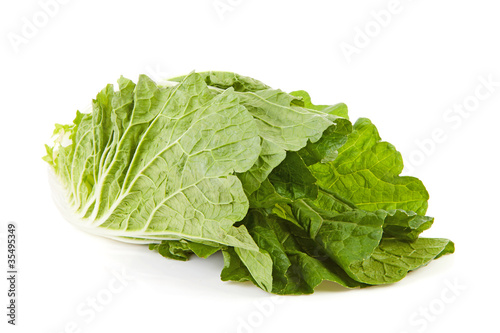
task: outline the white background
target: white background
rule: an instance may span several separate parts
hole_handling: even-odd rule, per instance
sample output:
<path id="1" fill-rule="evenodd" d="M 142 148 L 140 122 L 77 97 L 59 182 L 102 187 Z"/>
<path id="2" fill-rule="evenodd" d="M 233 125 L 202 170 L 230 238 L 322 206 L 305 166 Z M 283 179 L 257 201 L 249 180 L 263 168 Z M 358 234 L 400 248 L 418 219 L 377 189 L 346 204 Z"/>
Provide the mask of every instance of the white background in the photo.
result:
<path id="1" fill-rule="evenodd" d="M 496 1 L 459 1 L 401 0 L 395 8 L 390 1 L 266 1 L 262 0 L 134 1 L 61 0 L 57 7 L 41 5 L 50 0 L 1 1 L 0 10 L 1 47 L 0 76 L 1 115 L 0 122 L 0 225 L 2 234 L 0 299 L 2 332 L 70 332 L 178 332 L 316 332 L 412 332 L 498 331 L 498 288 L 499 182 L 500 23 Z M 43 146 L 49 139 L 54 124 L 71 122 L 77 109 L 86 106 L 101 88 L 123 75 L 135 80 L 143 72 L 156 79 L 186 73 L 195 70 L 228 70 L 251 76 L 286 91 L 306 89 L 317 104 L 347 103 L 351 118 L 368 117 L 377 125 L 383 139 L 395 144 L 407 161 L 408 172 L 424 180 L 431 197 L 428 214 L 437 218 L 426 236 L 451 238 L 456 244 L 456 253 L 437 260 L 394 285 L 349 291 L 330 283 L 323 283 L 314 295 L 274 298 L 250 284 L 220 282 L 222 256 L 179 262 L 165 259 L 145 248 L 92 237 L 72 227 L 59 214 L 50 197 Z M 7 221 L 17 222 L 19 243 L 18 326 L 6 325 L 5 234 Z M 393 13 L 378 24 L 373 13 L 386 13 L 389 8 Z M 96 311 L 88 304 L 96 297 L 100 300 Z M 356 52 L 348 56 L 341 50 L 349 47 Z M 464 108 L 462 115 L 453 110 L 455 106 Z M 480 80 L 496 81 L 489 87 Z"/>

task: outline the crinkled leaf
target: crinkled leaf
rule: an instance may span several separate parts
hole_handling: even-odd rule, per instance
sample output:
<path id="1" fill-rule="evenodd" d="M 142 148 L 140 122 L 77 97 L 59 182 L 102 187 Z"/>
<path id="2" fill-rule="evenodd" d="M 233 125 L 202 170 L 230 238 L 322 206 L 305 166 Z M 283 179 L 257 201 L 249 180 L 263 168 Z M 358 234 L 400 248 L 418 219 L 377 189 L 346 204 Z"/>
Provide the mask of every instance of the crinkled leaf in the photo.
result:
<path id="1" fill-rule="evenodd" d="M 301 104 L 297 103 L 299 105 L 301 105 L 307 108 L 316 110 L 338 116 L 343 118 L 348 119 L 348 111 L 347 107 L 344 103 L 340 103 L 333 105 L 316 105 L 312 104 L 310 95 L 306 91 L 298 90 L 299 91 L 294 91 L 289 94 L 301 98 Z"/>
<path id="2" fill-rule="evenodd" d="M 315 142 L 309 141 L 306 146 L 297 152 L 288 152 L 286 159 L 281 162 L 269 175 L 267 179 L 263 181 L 258 189 L 249 195 L 250 205 L 255 208 L 270 208 L 279 203 L 289 203 L 295 199 L 307 198 L 316 199 L 318 190 L 316 184 L 316 179 L 311 173 L 307 166 L 312 164 L 331 161 L 335 159 L 338 153 L 338 149 L 347 141 L 347 136 L 352 132 L 352 126 L 349 120 L 338 118 L 335 123 L 324 131 L 322 137 Z M 242 175 L 250 175 L 249 171 Z"/>
<path id="3" fill-rule="evenodd" d="M 221 246 L 216 244 L 210 245 L 182 240 L 165 240 L 158 244 L 150 244 L 148 249 L 158 251 L 162 256 L 183 261 L 188 260 L 190 256 L 194 253 L 201 258 L 207 258 L 216 252 L 221 250 Z"/>
<path id="4" fill-rule="evenodd" d="M 232 88 L 238 92 L 246 92 L 250 91 L 252 92 L 261 90 L 270 89 L 270 87 L 259 81 L 249 77 L 230 72 L 216 71 L 210 71 L 206 72 L 199 72 L 199 73 L 208 86 L 211 86 L 222 89 Z M 168 79 L 171 81 L 177 82 L 181 82 L 186 76 L 179 76 L 179 77 Z"/>
<path id="5" fill-rule="evenodd" d="M 234 248 L 229 248 L 222 250 L 224 261 L 224 266 L 220 275 L 222 281 L 238 281 L 236 282 L 252 281 L 255 285 L 259 285 L 255 281 L 245 265 L 235 251 Z"/>
<path id="6" fill-rule="evenodd" d="M 292 203 L 292 208 L 295 218 L 308 234 L 310 238 L 316 241 L 335 262 L 346 270 L 353 261 L 363 260 L 369 257 L 381 240 L 383 232 L 384 215 L 360 210 L 353 210 L 338 214 L 323 215 L 315 211 L 313 207 L 302 200 Z"/>
<path id="7" fill-rule="evenodd" d="M 160 244 L 150 244 L 148 249 L 158 251 L 161 255 L 167 258 L 184 261 L 188 260 L 193 253 L 190 249 L 187 242 L 183 242 L 175 240 L 170 241 L 164 241 Z"/>
<path id="8" fill-rule="evenodd" d="M 409 241 L 415 241 L 422 232 L 430 228 L 434 220 L 434 217 L 424 216 L 420 216 L 413 212 L 408 212 L 400 210 L 392 210 L 387 212 L 387 215 L 384 222 L 384 237 L 392 237 Z"/>
<path id="9" fill-rule="evenodd" d="M 410 232 L 399 232 L 400 239 L 382 237 L 385 225 L 394 226 L 395 216 L 398 221 L 399 227 L 412 224 L 417 215 L 399 211 L 388 212 L 381 210 L 374 212 L 369 212 L 358 209 L 348 210 L 342 213 L 317 209 L 318 202 L 304 200 L 294 201 L 290 209 L 278 207 L 272 211 L 296 225 L 300 225 L 317 247 L 319 247 L 353 279 L 361 283 L 370 284 L 383 284 L 399 281 L 410 271 L 422 266 L 444 254 L 453 252 L 453 243 L 445 239 L 417 239 L 410 241 L 417 231 L 428 222 L 420 223 L 423 219 L 417 218 L 417 223 L 412 227 L 406 226 Z"/>
<path id="10" fill-rule="evenodd" d="M 450 241 L 446 239 L 436 238 L 420 238 L 412 242 L 403 241 L 392 238 L 383 238 L 380 244 L 370 257 L 366 260 L 354 262 L 350 265 L 350 272 L 359 281 L 370 284 L 384 284 L 396 282 L 400 280 L 406 276 L 408 272 L 416 269 L 445 254 L 454 252 L 454 244 Z"/>
<path id="11" fill-rule="evenodd" d="M 120 92 L 114 93 L 109 85 L 94 100 L 92 114 L 78 114 L 72 127 L 72 146 L 61 147 L 55 164 L 61 166 L 54 170 L 71 197 L 71 203 L 80 216 L 77 225 L 87 231 L 108 237 L 132 242 L 158 243 L 165 239 L 182 239 L 201 242 L 212 242 L 235 247 L 246 263 L 258 262 L 260 266 L 270 265 L 270 258 L 260 251 L 244 227 L 235 228 L 232 224 L 244 218 L 248 208 L 248 201 L 240 181 L 233 173 L 246 171 L 256 162 L 261 149 L 256 122 L 231 88 L 217 95 L 210 91 L 200 74 L 192 73 L 174 87 L 159 87 L 146 76 L 140 76 L 137 86 L 125 79 L 120 79 Z M 265 288 L 270 282 L 264 273 L 255 279 Z M 174 247 L 169 253 L 182 257 L 179 247 Z M 114 124 L 111 128 L 98 128 Z"/>
<path id="12" fill-rule="evenodd" d="M 268 178 L 271 183 L 274 187 L 279 195 L 295 200 L 300 199 L 307 198 L 316 199 L 318 192 L 317 186 L 315 184 L 316 180 L 308 169 L 301 157 L 295 152 L 288 152 L 285 160 L 277 167 L 273 171 Z"/>
<path id="13" fill-rule="evenodd" d="M 280 90 L 272 89 L 259 81 L 233 73 L 223 72 L 206 72 L 201 74 L 207 84 L 217 91 L 223 91 L 223 89 L 234 88 L 242 103 L 254 117 L 261 139 L 262 150 L 258 160 L 251 169 L 238 175 L 243 184 L 245 191 L 248 196 L 258 189 L 274 168 L 284 160 L 286 151 L 296 151 L 306 146 L 308 141 L 315 142 L 319 140 L 326 129 L 337 122 L 338 117 L 334 114 L 325 113 L 313 108 L 309 109 L 305 107 L 300 97 L 295 97 Z M 179 77 L 171 80 L 178 81 L 184 77 Z"/>
<path id="14" fill-rule="evenodd" d="M 272 171 L 268 178 L 261 184 L 260 188 L 249 196 L 250 206 L 256 208 L 272 208 L 276 203 L 291 202 L 294 200 L 306 198 L 315 199 L 318 194 L 318 188 L 316 184 L 316 178 L 314 178 L 302 159 L 296 152 L 288 152 L 284 161 Z"/>
<path id="15" fill-rule="evenodd" d="M 258 210 L 251 210 L 243 222 L 258 245 L 270 255 L 273 263 L 272 275 L 273 279 L 272 292 L 278 294 L 308 294 L 313 292 L 315 287 L 325 280 L 336 282 L 347 287 L 357 287 L 362 285 L 351 278 L 334 262 L 325 254 L 322 248 L 312 243 L 303 230 L 292 224 L 275 216 L 270 216 Z M 226 265 L 222 275 L 224 280 L 244 281 L 246 280 L 253 281 L 252 277 L 235 255 L 228 251 L 225 255 Z"/>
<path id="16" fill-rule="evenodd" d="M 280 164 L 285 157 L 284 151 L 296 151 L 306 146 L 308 141 L 317 142 L 321 137 L 323 132 L 335 122 L 337 118 L 327 114 L 293 105 L 294 97 L 279 90 L 268 89 L 252 92 L 238 93 L 242 104 L 247 108 L 254 118 L 264 145 L 268 146 L 263 152 L 266 156 L 265 164 L 259 162 L 248 171 L 253 177 L 241 176 L 245 190 L 249 194 L 256 190 L 276 166 Z"/>
<path id="17" fill-rule="evenodd" d="M 353 132 L 349 136 L 347 141 L 339 150 L 338 156 L 334 161 L 326 163 L 318 163 L 310 166 L 312 173 L 318 180 L 319 186 L 337 194 L 354 204 L 361 209 L 372 211 L 380 209 L 386 210 L 401 209 L 407 211 L 413 211 L 420 215 L 425 214 L 427 207 L 428 193 L 421 181 L 413 177 L 399 176 L 403 168 L 403 162 L 400 153 L 390 144 L 381 140 L 376 128 L 368 119 L 362 118 L 355 123 Z"/>
<path id="18" fill-rule="evenodd" d="M 344 145 L 347 141 L 348 136 L 352 131 L 352 125 L 348 119 L 338 118 L 335 124 L 324 131 L 322 136 L 317 142 L 308 142 L 308 144 L 298 152 L 301 157 L 308 166 L 317 163 L 325 163 L 334 161 L 338 155 L 338 149 Z"/>
<path id="19" fill-rule="evenodd" d="M 252 195 L 266 180 L 272 170 L 284 160 L 286 156 L 286 151 L 277 145 L 262 137 L 261 152 L 255 164 L 247 171 L 243 173 L 237 174 L 238 177 L 242 183 L 245 191 L 248 196 Z"/>

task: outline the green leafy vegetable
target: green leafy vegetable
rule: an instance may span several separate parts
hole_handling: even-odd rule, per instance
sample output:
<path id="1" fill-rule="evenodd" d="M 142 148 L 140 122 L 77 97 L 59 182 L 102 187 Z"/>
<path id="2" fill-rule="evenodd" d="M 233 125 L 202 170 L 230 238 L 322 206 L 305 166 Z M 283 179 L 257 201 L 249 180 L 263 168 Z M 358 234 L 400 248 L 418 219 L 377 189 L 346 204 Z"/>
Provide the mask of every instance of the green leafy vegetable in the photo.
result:
<path id="1" fill-rule="evenodd" d="M 318 180 L 318 185 L 323 188 L 339 194 L 343 197 L 361 208 L 368 210 L 385 209 L 401 209 L 415 212 L 419 214 L 425 214 L 429 195 L 421 181 L 413 177 L 403 177 L 399 176 L 403 169 L 403 163 L 401 155 L 391 144 L 382 141 L 375 126 L 367 118 L 361 118 L 353 125 L 353 131 L 349 136 L 347 141 L 339 150 L 338 158 L 328 163 L 316 163 L 310 167 L 313 174 Z"/>
<path id="2" fill-rule="evenodd" d="M 205 258 L 221 250 L 224 260 L 221 280 L 251 281 L 264 290 L 278 294 L 310 294 L 325 279 L 350 288 L 397 282 L 412 271 L 443 255 L 454 251 L 454 243 L 445 239 L 419 238 L 421 233 L 432 226 L 434 218 L 426 216 L 428 193 L 420 180 L 399 175 L 403 168 L 402 157 L 391 144 L 382 141 L 375 126 L 367 119 L 361 118 L 353 126 L 348 118 L 346 104 L 314 105 L 306 91 L 282 92 L 254 79 L 230 72 L 204 72 L 174 78 L 168 86 L 159 85 L 142 74 L 136 84 L 122 77 L 118 81 L 118 90 L 108 84 L 93 100 L 91 113 L 78 113 L 71 125 L 56 125 L 54 146 L 46 146 L 47 155 L 43 158 L 50 165 L 54 197 L 60 209 L 68 220 L 85 231 L 120 241 L 143 244 L 167 258 L 187 261 L 192 254 Z"/>

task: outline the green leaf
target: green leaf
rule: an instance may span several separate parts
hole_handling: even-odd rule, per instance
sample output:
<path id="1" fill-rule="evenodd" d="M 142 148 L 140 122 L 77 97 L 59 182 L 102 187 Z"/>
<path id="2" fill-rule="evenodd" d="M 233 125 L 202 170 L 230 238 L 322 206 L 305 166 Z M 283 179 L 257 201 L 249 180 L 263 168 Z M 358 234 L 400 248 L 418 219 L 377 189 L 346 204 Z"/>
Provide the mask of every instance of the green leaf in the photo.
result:
<path id="1" fill-rule="evenodd" d="M 308 144 L 298 152 L 301 157 L 308 166 L 317 163 L 325 163 L 334 161 L 338 155 L 338 151 L 347 141 L 348 135 L 350 135 L 352 131 L 352 125 L 349 120 L 340 118 L 338 118 L 335 124 L 326 129 L 321 138 L 315 142 L 308 142 Z"/>
<path id="2" fill-rule="evenodd" d="M 331 115 L 293 105 L 294 97 L 279 90 L 268 89 L 254 92 L 238 93 L 242 104 L 247 108 L 254 118 L 259 131 L 259 135 L 262 139 L 263 153 L 266 157 L 264 164 L 260 161 L 248 171 L 253 177 L 244 175 L 241 177 L 246 193 L 250 194 L 258 188 L 276 166 L 284 160 L 286 151 L 296 151 L 306 146 L 308 141 L 315 142 L 321 138 L 323 132 L 335 122 L 337 118 Z"/>
<path id="3" fill-rule="evenodd" d="M 391 237 L 414 242 L 423 231 L 429 229 L 434 221 L 434 218 L 426 216 L 420 216 L 413 212 L 407 212 L 400 210 L 392 210 L 387 213 L 384 224 L 384 237 Z"/>
<path id="4" fill-rule="evenodd" d="M 329 258 L 320 247 L 312 243 L 303 230 L 285 220 L 266 214 L 259 210 L 251 210 L 243 222 L 260 248 L 269 254 L 273 262 L 272 275 L 272 292 L 278 294 L 308 294 L 313 292 L 315 287 L 325 280 L 332 281 L 347 287 L 358 287 L 362 285 L 349 277 L 338 265 Z M 222 275 L 224 280 L 243 281 L 253 281 L 252 277 L 235 255 L 228 252 L 224 255 L 226 264 Z"/>
<path id="5" fill-rule="evenodd" d="M 378 245 L 382 237 L 383 231 L 384 215 L 360 210 L 353 210 L 338 214 L 334 214 L 324 215 L 314 210 L 313 206 L 309 205 L 305 201 L 301 200 L 292 204 L 292 209 L 296 219 L 312 239 L 317 242 L 332 259 L 344 269 L 348 268 L 351 262 L 368 258 Z"/>
<path id="6" fill-rule="evenodd" d="M 191 251 L 199 257 L 202 258 L 207 258 L 213 254 L 219 251 L 222 247 L 219 245 L 213 244 L 215 245 L 206 245 L 201 243 L 193 242 L 188 242 L 188 246 Z"/>
<path id="7" fill-rule="evenodd" d="M 247 268 L 235 251 L 234 248 L 229 248 L 222 250 L 224 261 L 224 265 L 223 269 L 221 273 L 221 281 L 235 281 L 239 282 L 250 281 L 257 285 Z"/>
<path id="8" fill-rule="evenodd" d="M 317 111 L 297 106 L 291 103 L 296 98 L 280 90 L 268 89 L 254 92 L 237 93 L 241 102 L 248 110 L 252 115 L 256 121 L 260 136 L 277 145 L 283 149 L 291 151 L 296 151 L 302 148 L 307 144 L 308 140 L 315 142 L 321 138 L 322 134 L 327 128 L 333 124 L 337 117 Z"/>
<path id="9" fill-rule="evenodd" d="M 261 184 L 258 190 L 254 191 L 250 194 L 247 192 L 250 202 L 250 206 L 254 208 L 271 208 L 278 203 L 289 203 L 296 199 L 300 199 L 304 198 L 315 199 L 318 194 L 318 189 L 316 185 L 316 179 L 311 173 L 307 166 L 313 164 L 323 162 L 328 162 L 336 158 L 339 149 L 347 140 L 347 136 L 351 133 L 352 129 L 351 123 L 345 119 L 338 118 L 335 124 L 327 128 L 320 139 L 315 142 L 309 141 L 306 146 L 297 152 L 288 152 L 286 159 L 277 166 L 273 170 Z M 257 167 L 262 171 L 262 165 Z M 248 171 L 245 175 L 251 174 Z"/>
<path id="10" fill-rule="evenodd" d="M 266 291 L 271 292 L 273 283 L 272 272 L 272 268 L 273 264 L 272 260 L 269 255 L 265 250 L 261 249 L 259 251 L 249 250 L 245 248 L 241 247 L 233 247 L 236 253 L 251 275 L 253 280 L 259 287 Z"/>
<path id="11" fill-rule="evenodd" d="M 392 238 L 382 239 L 380 244 L 368 260 L 353 262 L 350 266 L 350 272 L 360 281 L 371 284 L 383 284 L 392 283 L 400 280 L 406 276 L 408 272 L 416 269 L 445 254 L 454 252 L 454 246 L 452 242 L 446 239 L 436 238 L 420 238 L 413 242 L 408 242 Z"/>
<path id="12" fill-rule="evenodd" d="M 382 284 L 396 282 L 406 276 L 407 272 L 422 266 L 446 253 L 450 253 L 454 251 L 453 243 L 445 239 L 434 239 L 416 238 L 418 233 L 428 226 L 423 225 L 433 220 L 401 211 L 388 212 L 381 210 L 374 212 L 369 212 L 358 209 L 348 210 L 342 213 L 317 208 L 318 201 L 298 200 L 291 205 L 291 209 L 278 207 L 272 211 L 279 216 L 301 227 L 314 245 L 320 248 L 354 280 L 364 284 Z M 386 226 L 402 228 L 406 225 L 403 229 L 396 229 L 400 239 L 382 237 Z"/>
<path id="13" fill-rule="evenodd" d="M 297 91 L 294 91 L 289 94 L 301 98 L 302 106 L 307 108 L 316 110 L 338 116 L 343 118 L 348 119 L 348 111 L 347 107 L 344 103 L 340 103 L 333 105 L 316 105 L 312 104 L 310 95 L 306 91 L 301 90 Z"/>
<path id="14" fill-rule="evenodd" d="M 268 178 L 271 183 L 280 195 L 294 200 L 306 198 L 316 199 L 319 190 L 315 184 L 316 180 L 308 169 L 301 157 L 296 152 L 288 152 L 285 160 L 277 167 L 273 171 Z"/>
<path id="15" fill-rule="evenodd" d="M 128 80 L 120 78 L 120 92 L 114 93 L 108 85 L 94 101 L 92 114 L 77 115 L 72 131 L 72 145 L 57 156 L 57 163 L 62 166 L 55 171 L 62 184 L 71 195 L 71 203 L 79 218 L 75 223 L 80 227 L 92 233 L 129 242 L 158 243 L 165 239 L 183 239 L 195 242 L 211 242 L 234 247 L 249 265 L 256 260 L 262 265 L 270 264 L 270 259 L 262 254 L 244 227 L 237 228 L 232 225 L 245 217 L 248 207 L 248 200 L 244 193 L 241 183 L 234 173 L 247 171 L 256 162 L 261 150 L 257 127 L 253 118 L 231 88 L 216 96 L 210 91 L 200 75 L 192 73 L 175 87 L 159 87 L 146 76 L 141 76 L 136 86 Z M 256 276 L 257 282 L 268 286 L 270 277 Z M 167 253 L 182 257 L 178 247 Z M 112 129 L 99 128 L 113 123 Z"/>
<path id="16" fill-rule="evenodd" d="M 185 261 L 194 253 L 201 258 L 207 258 L 211 255 L 220 250 L 221 250 L 221 246 L 216 245 L 218 244 L 209 245 L 182 240 L 165 240 L 158 244 L 150 244 L 148 249 L 158 251 L 162 256 L 173 259 Z"/>
<path id="17" fill-rule="evenodd" d="M 248 196 L 258 189 L 272 171 L 276 167 L 285 159 L 286 151 L 296 151 L 306 146 L 308 142 L 317 142 L 321 137 L 323 132 L 329 127 L 337 123 L 338 117 L 334 114 L 328 114 L 312 108 L 304 108 L 301 99 L 279 90 L 273 89 L 254 79 L 229 72 L 205 72 L 201 74 L 206 83 L 215 91 L 220 92 L 232 87 L 236 92 L 242 105 L 246 107 L 254 118 L 261 138 L 261 153 L 257 161 L 251 169 L 238 175 Z M 179 81 L 184 77 L 178 77 L 170 80 Z M 342 122 L 341 118 L 338 122 Z"/>
<path id="18" fill-rule="evenodd" d="M 261 90 L 270 89 L 270 87 L 259 81 L 249 77 L 230 72 L 216 71 L 209 71 L 207 72 L 199 72 L 198 74 L 201 76 L 208 86 L 210 86 L 222 89 L 232 88 L 238 92 L 253 92 Z M 168 79 L 171 81 L 177 82 L 181 82 L 186 76 L 179 76 L 179 77 Z"/>
<path id="19" fill-rule="evenodd" d="M 262 138 L 261 145 L 261 152 L 255 164 L 246 172 L 237 174 L 238 177 L 242 183 L 246 194 L 249 196 L 253 194 L 266 180 L 272 170 L 282 162 L 286 157 L 286 151 L 279 146 L 266 139 Z"/>
<path id="20" fill-rule="evenodd" d="M 335 193 L 353 203 L 362 210 L 375 211 L 379 209 L 387 210 L 401 209 L 407 211 L 413 211 L 420 215 L 425 214 L 427 207 L 428 193 L 421 181 L 413 177 L 399 176 L 403 168 L 403 163 L 401 155 L 391 144 L 382 141 L 375 126 L 367 119 L 362 118 L 355 123 L 353 132 L 343 147 L 339 149 L 338 157 L 334 161 L 326 163 L 318 163 L 310 166 L 311 173 L 318 179 L 318 186 Z"/>
<path id="21" fill-rule="evenodd" d="M 276 203 L 291 202 L 294 200 L 305 198 L 315 199 L 318 194 L 318 188 L 315 183 L 316 181 L 300 156 L 295 152 L 288 152 L 286 158 L 279 166 L 274 169 L 267 179 L 262 184 L 259 189 L 249 196 L 250 206 L 256 208 L 272 208 Z"/>
<path id="22" fill-rule="evenodd" d="M 150 244 L 148 249 L 158 251 L 161 255 L 167 258 L 184 261 L 188 260 L 193 252 L 190 250 L 187 242 L 175 241 L 162 241 L 162 244 Z"/>

